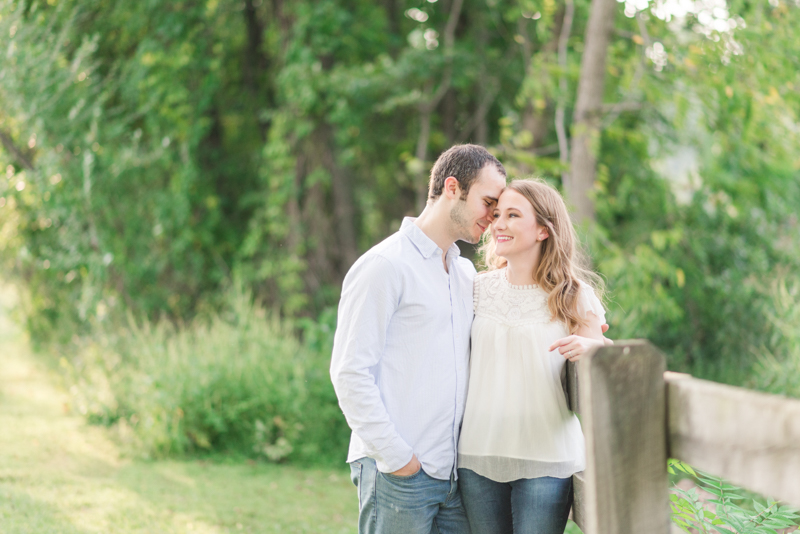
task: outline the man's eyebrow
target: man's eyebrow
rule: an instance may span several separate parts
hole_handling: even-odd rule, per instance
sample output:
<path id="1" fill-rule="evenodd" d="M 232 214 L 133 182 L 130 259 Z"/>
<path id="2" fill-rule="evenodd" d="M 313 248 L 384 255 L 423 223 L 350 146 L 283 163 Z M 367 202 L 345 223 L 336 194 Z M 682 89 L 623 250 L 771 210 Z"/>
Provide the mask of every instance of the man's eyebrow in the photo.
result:
<path id="1" fill-rule="evenodd" d="M 484 199 L 488 199 L 495 203 L 499 202 L 497 197 L 485 196 Z"/>

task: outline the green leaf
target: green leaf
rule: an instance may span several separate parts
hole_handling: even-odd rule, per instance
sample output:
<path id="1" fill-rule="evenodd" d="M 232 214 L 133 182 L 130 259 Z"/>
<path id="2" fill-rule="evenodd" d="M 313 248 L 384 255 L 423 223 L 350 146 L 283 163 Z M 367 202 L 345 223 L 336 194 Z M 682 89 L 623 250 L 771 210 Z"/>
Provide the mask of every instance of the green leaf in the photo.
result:
<path id="1" fill-rule="evenodd" d="M 721 479 L 713 477 L 709 477 L 701 475 L 697 478 L 709 486 L 720 489 L 723 489 L 723 482 Z"/>

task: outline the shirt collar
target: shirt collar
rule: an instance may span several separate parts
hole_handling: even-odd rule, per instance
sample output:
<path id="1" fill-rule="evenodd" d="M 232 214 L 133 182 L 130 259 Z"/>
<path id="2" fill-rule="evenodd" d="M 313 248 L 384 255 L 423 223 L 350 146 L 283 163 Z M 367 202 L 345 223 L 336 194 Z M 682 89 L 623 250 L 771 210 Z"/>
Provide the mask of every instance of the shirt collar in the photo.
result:
<path id="1" fill-rule="evenodd" d="M 414 222 L 417 219 L 414 217 L 404 217 L 400 231 L 403 234 L 412 242 L 424 258 L 428 259 L 436 253 L 441 254 L 441 250 L 436 243 L 423 232 Z M 461 256 L 460 249 L 454 242 L 448 249 L 446 257 L 448 258 Z"/>

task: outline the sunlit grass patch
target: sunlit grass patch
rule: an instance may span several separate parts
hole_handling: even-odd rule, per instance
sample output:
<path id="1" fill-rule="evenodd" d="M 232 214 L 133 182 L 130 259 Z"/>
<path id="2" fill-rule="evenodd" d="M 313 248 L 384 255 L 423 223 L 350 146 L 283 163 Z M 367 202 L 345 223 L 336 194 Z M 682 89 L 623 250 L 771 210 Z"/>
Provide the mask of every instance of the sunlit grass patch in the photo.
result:
<path id="1" fill-rule="evenodd" d="M 204 460 L 144 461 L 125 458 L 105 428 L 87 425 L 83 418 L 64 409 L 69 394 L 55 387 L 46 367 L 38 364 L 28 351 L 22 335 L 9 331 L 7 323 L 0 328 L 0 344 L 3 356 L 0 360 L 0 530 L 3 534 L 176 533 L 201 533 L 214 534 L 240 532 L 275 533 L 356 533 L 357 499 L 345 465 L 316 469 L 274 464 L 215 455 Z"/>

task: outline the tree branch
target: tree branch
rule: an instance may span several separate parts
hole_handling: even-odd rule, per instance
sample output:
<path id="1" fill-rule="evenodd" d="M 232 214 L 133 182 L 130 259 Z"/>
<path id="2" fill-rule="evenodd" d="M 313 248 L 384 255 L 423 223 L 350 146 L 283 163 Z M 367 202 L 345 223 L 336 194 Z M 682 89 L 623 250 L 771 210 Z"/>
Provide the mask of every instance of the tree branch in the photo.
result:
<path id="1" fill-rule="evenodd" d="M 559 78 L 559 97 L 555 117 L 555 124 L 558 142 L 559 152 L 559 159 L 564 164 L 568 164 L 569 160 L 569 148 L 565 125 L 565 102 L 567 90 L 568 90 L 566 77 L 567 63 L 567 47 L 573 19 L 574 15 L 574 0 L 566 0 L 565 13 L 559 37 L 558 48 L 558 62 L 561 70 Z M 562 181 L 565 183 L 569 181 L 569 173 L 566 169 L 562 174 Z"/>
<path id="2" fill-rule="evenodd" d="M 427 158 L 428 146 L 430 135 L 430 127 L 431 115 L 433 111 L 450 88 L 452 76 L 452 52 L 455 40 L 455 30 L 460 16 L 463 0 L 453 0 L 443 36 L 444 48 L 443 52 L 445 56 L 446 64 L 440 85 L 428 101 L 420 103 L 419 107 L 420 119 L 420 132 L 416 149 L 416 159 L 423 164 Z M 426 203 L 428 186 L 425 180 L 420 180 L 416 190 L 416 206 L 418 211 L 422 210 Z"/>
<path id="3" fill-rule="evenodd" d="M 638 110 L 643 108 L 643 104 L 639 102 L 633 101 L 628 101 L 612 104 L 603 104 L 602 109 L 603 113 L 609 113 L 618 114 L 625 111 L 633 111 Z"/>
<path id="4" fill-rule="evenodd" d="M 487 91 L 471 119 L 469 123 L 465 126 L 456 142 L 457 145 L 465 142 L 474 130 L 484 119 L 499 92 L 499 83 L 495 80 L 493 80 L 492 87 L 489 91 Z"/>
<path id="5" fill-rule="evenodd" d="M 454 36 L 455 30 L 460 14 L 463 3 L 463 0 L 454 0 L 451 9 L 445 29 L 443 38 L 444 44 L 444 53 L 447 63 L 443 76 L 442 81 L 434 94 L 428 102 L 421 105 L 422 110 L 430 112 L 434 110 L 449 89 L 452 76 L 452 50 L 454 46 Z"/>
<path id="6" fill-rule="evenodd" d="M 643 104 L 639 102 L 635 101 L 635 97 L 631 97 L 627 101 L 615 104 L 603 104 L 602 111 L 609 114 L 604 117 L 602 127 L 605 128 L 616 120 L 621 112 L 628 111 L 634 111 L 642 108 Z M 643 76 L 646 65 L 646 60 L 643 52 L 636 67 L 628 94 L 631 95 L 636 92 Z M 635 16 L 643 42 L 643 51 L 647 49 L 651 44 L 651 40 L 645 23 L 640 11 Z"/>
<path id="7" fill-rule="evenodd" d="M 0 141 L 5 148 L 14 158 L 18 163 L 28 170 L 35 170 L 32 161 L 14 143 L 10 135 L 6 132 L 0 130 Z"/>
<path id="8" fill-rule="evenodd" d="M 462 7 L 463 3 L 463 0 L 453 0 L 453 3 L 451 7 L 451 11 L 445 28 L 444 39 L 445 51 L 453 50 L 452 49 L 454 45 L 455 31 Z"/>

